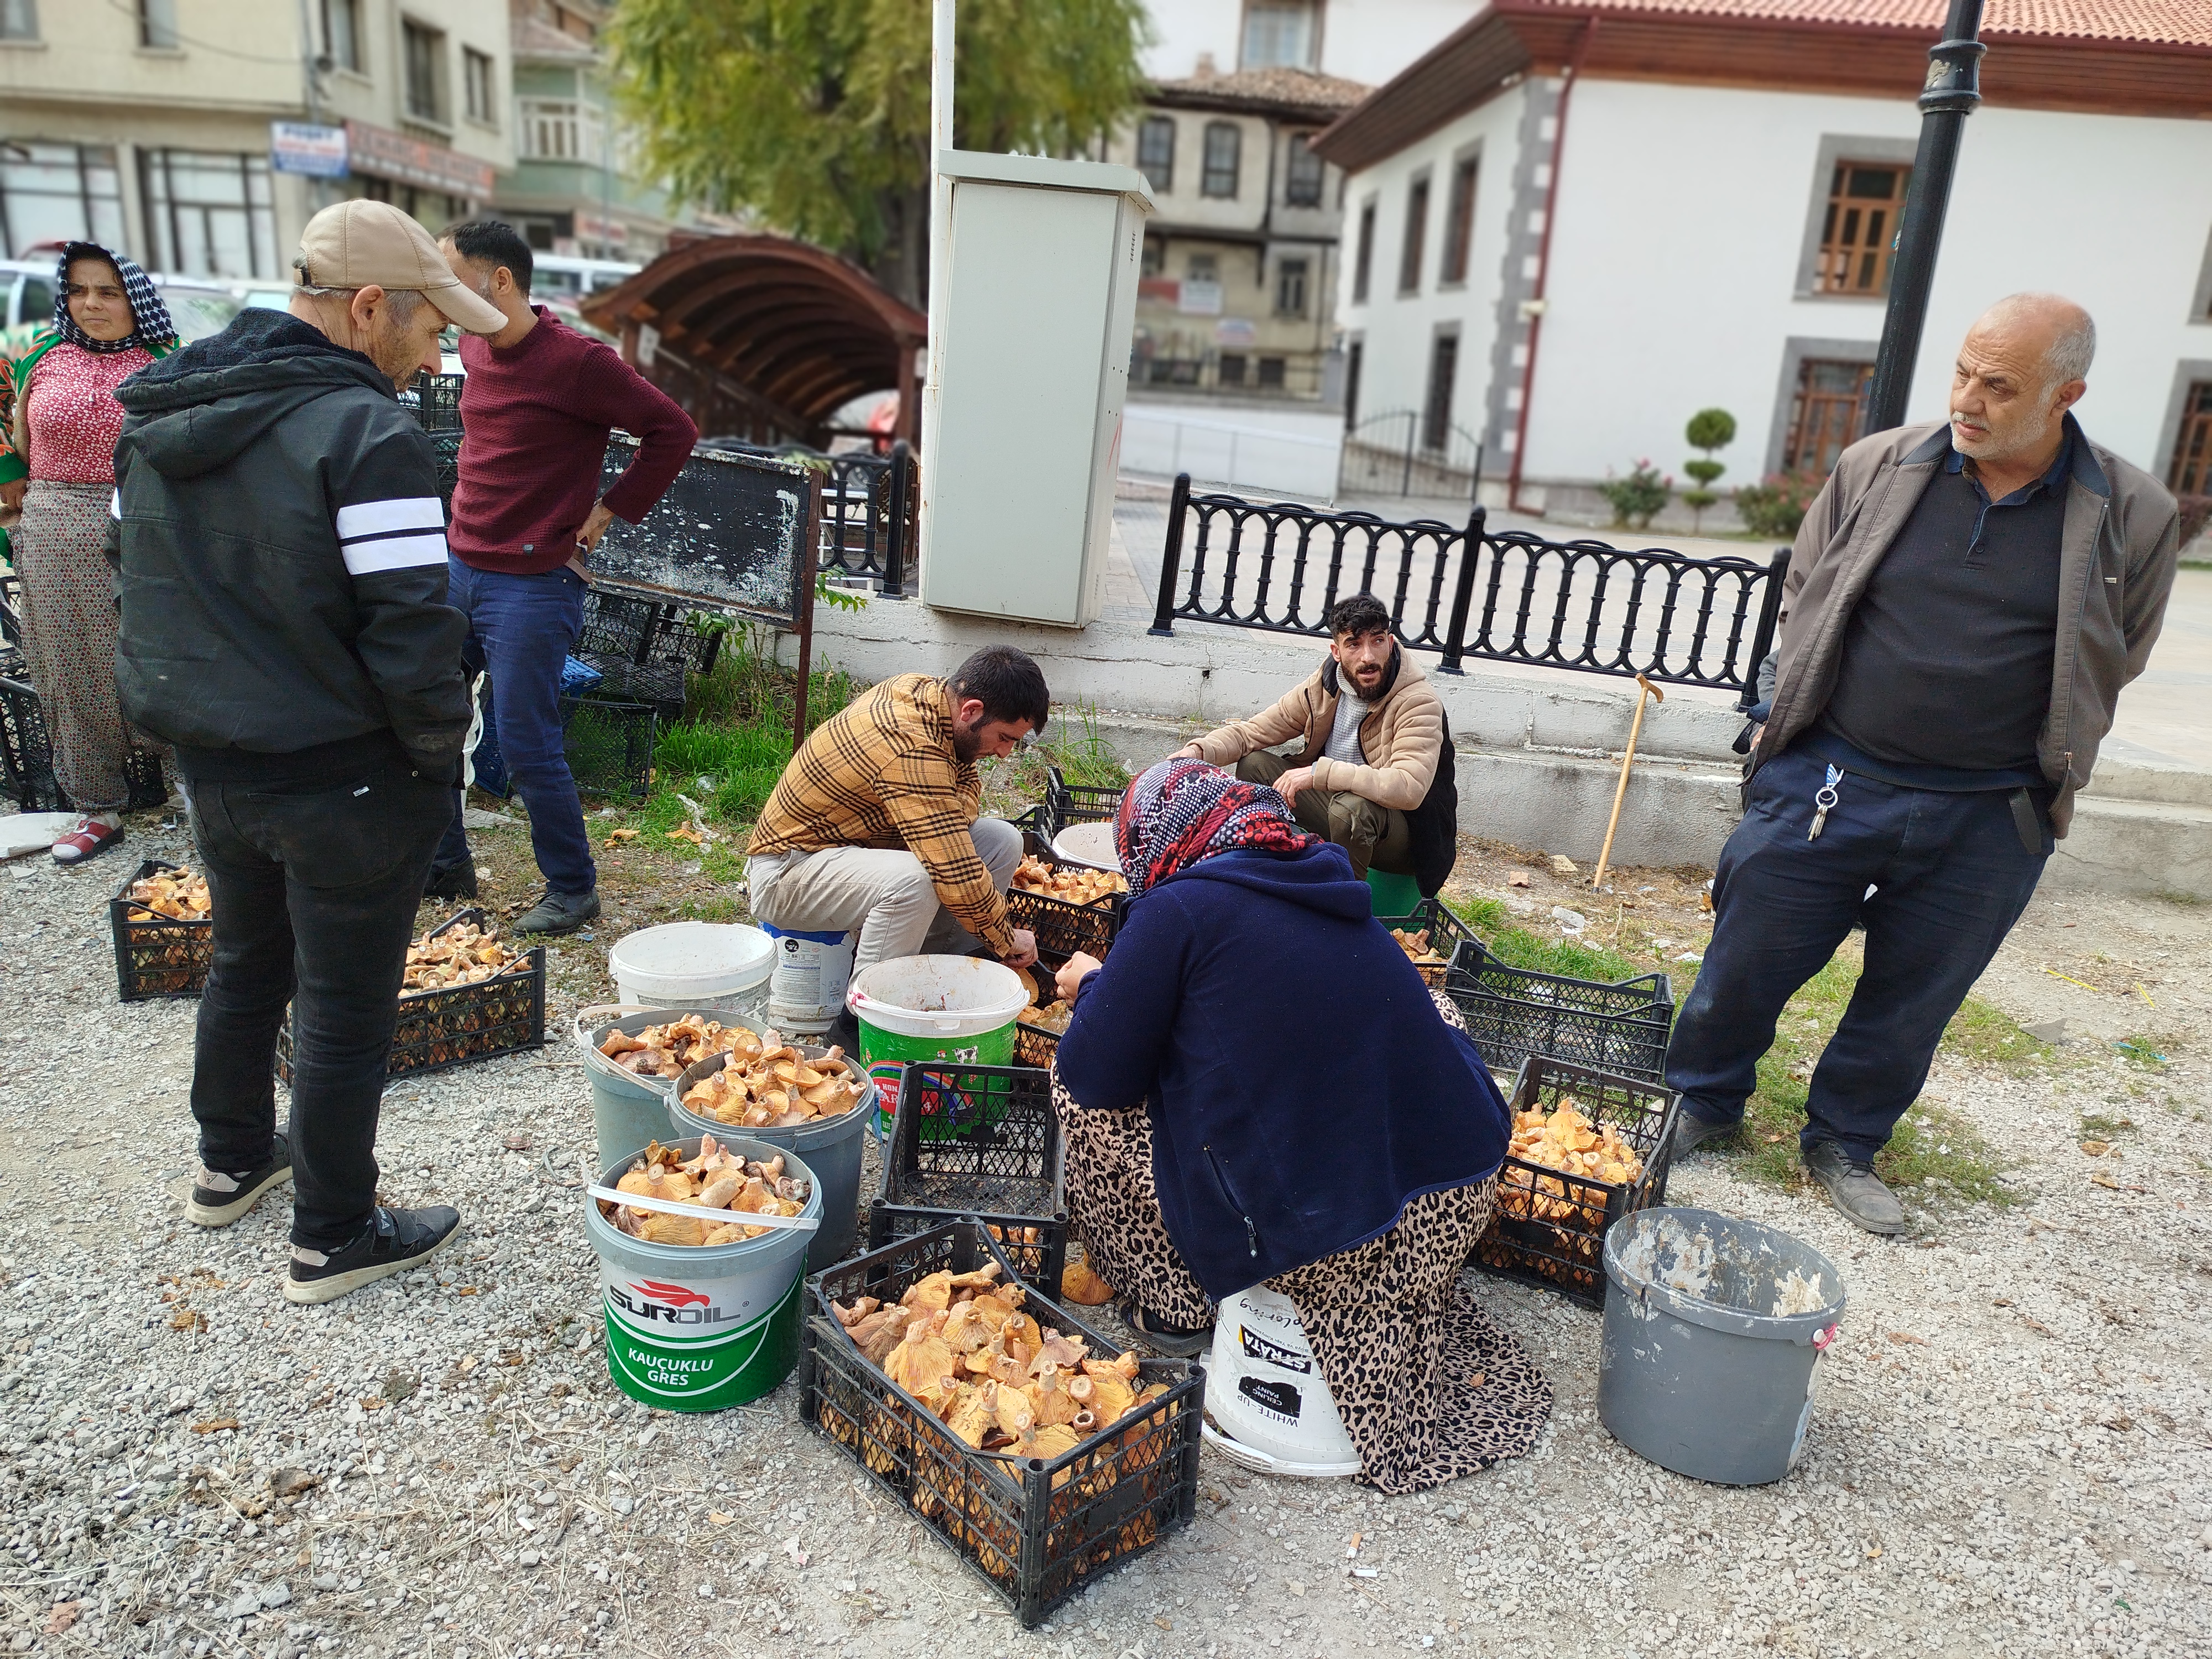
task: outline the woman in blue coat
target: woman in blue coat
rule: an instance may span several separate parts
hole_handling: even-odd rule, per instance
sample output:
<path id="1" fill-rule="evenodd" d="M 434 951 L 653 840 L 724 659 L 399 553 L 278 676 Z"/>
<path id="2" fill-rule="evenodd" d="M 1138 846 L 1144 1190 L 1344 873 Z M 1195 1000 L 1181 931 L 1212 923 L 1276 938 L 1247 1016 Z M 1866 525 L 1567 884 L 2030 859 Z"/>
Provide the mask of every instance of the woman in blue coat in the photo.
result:
<path id="1" fill-rule="evenodd" d="M 1053 1096 L 1065 1131 L 1070 1212 L 1090 1265 L 1123 1294 L 1131 1325 L 1165 1352 L 1198 1352 L 1219 1299 L 1261 1283 L 1291 1299 L 1370 1484 L 1395 1493 L 1438 1485 L 1531 1447 L 1548 1413 L 1550 1389 L 1522 1348 L 1477 1310 L 1459 1274 L 1489 1215 L 1510 1128 L 1505 1104 L 1449 1000 L 1433 994 L 1381 924 L 1342 850 L 1299 830 L 1280 795 L 1194 760 L 1169 760 L 1133 783 L 1116 817 L 1116 842 L 1133 899 L 1109 962 L 1075 956 L 1060 978 L 1075 1012 L 1058 1048 Z"/>

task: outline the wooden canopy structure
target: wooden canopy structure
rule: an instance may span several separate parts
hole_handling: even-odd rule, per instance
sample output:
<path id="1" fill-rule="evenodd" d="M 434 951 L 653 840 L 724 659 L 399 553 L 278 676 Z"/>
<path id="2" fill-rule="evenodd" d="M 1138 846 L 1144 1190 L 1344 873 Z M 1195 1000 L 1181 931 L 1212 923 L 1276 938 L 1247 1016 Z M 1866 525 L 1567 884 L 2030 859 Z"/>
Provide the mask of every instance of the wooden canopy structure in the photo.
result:
<path id="1" fill-rule="evenodd" d="M 619 286 L 585 298 L 580 307 L 586 319 L 619 338 L 623 357 L 687 410 L 702 435 L 826 447 L 829 422 L 841 406 L 872 391 L 896 391 L 901 395 L 895 436 L 915 441 L 919 426 L 921 350 L 927 340 L 927 317 L 890 295 L 857 266 L 809 244 L 770 234 L 736 234 L 691 241 L 672 251 Z"/>

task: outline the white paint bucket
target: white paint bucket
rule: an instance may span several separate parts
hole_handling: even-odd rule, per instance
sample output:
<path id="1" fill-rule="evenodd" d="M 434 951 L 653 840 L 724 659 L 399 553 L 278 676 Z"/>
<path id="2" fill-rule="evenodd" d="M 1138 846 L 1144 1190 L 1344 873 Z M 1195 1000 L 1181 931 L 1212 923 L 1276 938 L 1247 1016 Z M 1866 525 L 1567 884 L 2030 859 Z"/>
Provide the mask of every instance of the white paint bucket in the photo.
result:
<path id="1" fill-rule="evenodd" d="M 1206 1378 L 1206 1440 L 1230 1459 L 1263 1473 L 1310 1478 L 1334 1478 L 1358 1474 L 1362 1468 L 1290 1299 L 1261 1285 L 1224 1298 L 1218 1307 Z"/>
<path id="2" fill-rule="evenodd" d="M 841 933 L 790 930 L 763 925 L 763 930 L 774 944 L 774 966 L 769 982 L 767 1012 L 769 1022 L 779 1030 L 813 1033 L 826 1030 L 843 1006 L 857 942 L 857 929 Z"/>
<path id="3" fill-rule="evenodd" d="M 736 1023 L 754 1024 L 764 1015 L 765 988 L 775 964 L 775 945 L 760 928 L 742 925 L 685 921 L 641 930 L 619 939 L 609 952 L 609 963 L 622 1003 L 661 1010 L 708 1011 L 738 1017 Z"/>

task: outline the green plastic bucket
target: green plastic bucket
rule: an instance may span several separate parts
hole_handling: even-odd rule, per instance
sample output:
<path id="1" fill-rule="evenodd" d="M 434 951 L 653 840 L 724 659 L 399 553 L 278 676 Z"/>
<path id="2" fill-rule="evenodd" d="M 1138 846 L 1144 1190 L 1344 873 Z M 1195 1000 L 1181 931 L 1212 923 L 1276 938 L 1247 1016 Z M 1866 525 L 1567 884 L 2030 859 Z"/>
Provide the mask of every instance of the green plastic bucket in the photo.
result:
<path id="1" fill-rule="evenodd" d="M 1409 916 L 1419 908 L 1422 896 L 1418 881 L 1413 876 L 1377 870 L 1370 866 L 1364 879 L 1370 890 L 1372 915 L 1378 918 L 1398 918 Z"/>
<path id="2" fill-rule="evenodd" d="M 1029 1002 L 1029 988 L 1021 975 L 1000 963 L 970 957 L 921 956 L 885 960 L 854 975 L 846 1000 L 859 1021 L 861 1059 L 879 1091 L 878 1133 L 887 1136 L 896 1115 L 901 1075 L 906 1065 L 1006 1066 L 1012 1063 L 1016 1017 Z M 941 1139 L 926 1121 L 920 1129 L 924 1139 Z"/>
<path id="3" fill-rule="evenodd" d="M 599 1259 L 610 1377 L 622 1392 L 647 1405 L 674 1411 L 708 1412 L 744 1404 L 773 1391 L 794 1369 L 799 1354 L 804 1260 L 812 1233 L 781 1230 L 727 1245 L 688 1247 L 654 1244 L 623 1233 L 600 1214 L 599 1201 L 586 1196 L 586 1235 Z M 821 1219 L 822 1186 L 809 1166 L 789 1152 L 741 1135 L 716 1136 L 719 1142 L 750 1160 L 784 1156 L 788 1174 L 814 1182 L 801 1215 Z M 599 1185 L 614 1187 L 634 1153 L 605 1166 Z M 700 1140 L 668 1141 L 686 1158 L 697 1155 Z"/>

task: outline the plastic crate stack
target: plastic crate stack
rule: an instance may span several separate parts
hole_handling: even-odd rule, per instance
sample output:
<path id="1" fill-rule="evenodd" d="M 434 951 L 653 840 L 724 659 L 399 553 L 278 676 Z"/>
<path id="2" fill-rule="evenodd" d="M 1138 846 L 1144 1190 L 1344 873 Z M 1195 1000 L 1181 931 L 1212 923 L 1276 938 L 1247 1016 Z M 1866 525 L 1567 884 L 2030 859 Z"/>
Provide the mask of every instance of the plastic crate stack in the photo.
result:
<path id="1" fill-rule="evenodd" d="M 947 1544 L 1029 1629 L 1059 1606 L 1194 1516 L 1205 1375 L 1194 1360 L 1139 1359 L 1136 1384 L 1165 1391 L 1055 1457 L 1010 1458 L 972 1447 L 862 1354 L 829 1307 L 866 1295 L 890 1304 L 933 1272 L 971 1273 L 992 1260 L 1012 1271 L 979 1224 L 962 1220 L 933 1228 L 813 1276 L 799 1374 L 800 1417 L 857 1461 L 866 1475 Z M 1024 1309 L 1042 1325 L 1081 1340 L 1092 1358 L 1116 1358 L 1121 1350 L 1049 1297 L 1030 1291 Z"/>
<path id="2" fill-rule="evenodd" d="M 543 1046 L 544 1042 L 545 951 L 542 945 L 527 952 L 527 967 L 473 983 L 400 994 L 398 1021 L 386 1070 L 387 1077 L 410 1073 L 425 1073 Z M 292 1011 L 289 1007 L 277 1036 L 276 1070 L 280 1081 L 292 1082 L 293 1042 Z M 489 920 L 484 910 L 473 907 L 459 911 L 429 934 L 433 939 L 465 922 L 485 928 Z"/>
<path id="3" fill-rule="evenodd" d="M 1443 988 L 1463 1014 L 1470 1034 L 1492 1071 L 1502 1074 L 1530 1056 L 1561 1059 L 1602 1071 L 1656 1083 L 1662 1078 L 1673 1013 L 1671 982 L 1662 971 L 1611 983 L 1587 981 L 1511 967 L 1493 954 L 1476 938 L 1468 937 L 1455 950 Z"/>
<path id="4" fill-rule="evenodd" d="M 718 657 L 723 630 L 694 629 L 686 611 L 637 597 L 595 590 L 587 594 L 574 656 L 602 674 L 601 697 L 650 704 L 664 721 L 679 718 L 684 707 L 687 673 L 710 673 Z"/>
<path id="5" fill-rule="evenodd" d="M 51 735 L 37 690 L 27 679 L 0 676 L 0 797 L 14 801 L 23 812 L 69 811 L 71 805 L 54 772 Z M 125 761 L 126 810 L 141 810 L 163 805 L 169 795 L 159 758 L 151 750 L 132 749 Z"/>
<path id="6" fill-rule="evenodd" d="M 903 1068 L 892 1130 L 883 1154 L 883 1193 L 872 1203 L 867 1236 L 873 1249 L 963 1216 L 975 1217 L 994 1230 L 1010 1262 L 1025 1282 L 1057 1296 L 1066 1261 L 1068 1225 L 1064 1183 L 1064 1146 L 1045 1072 L 1027 1066 L 947 1068 L 911 1065 Z"/>

